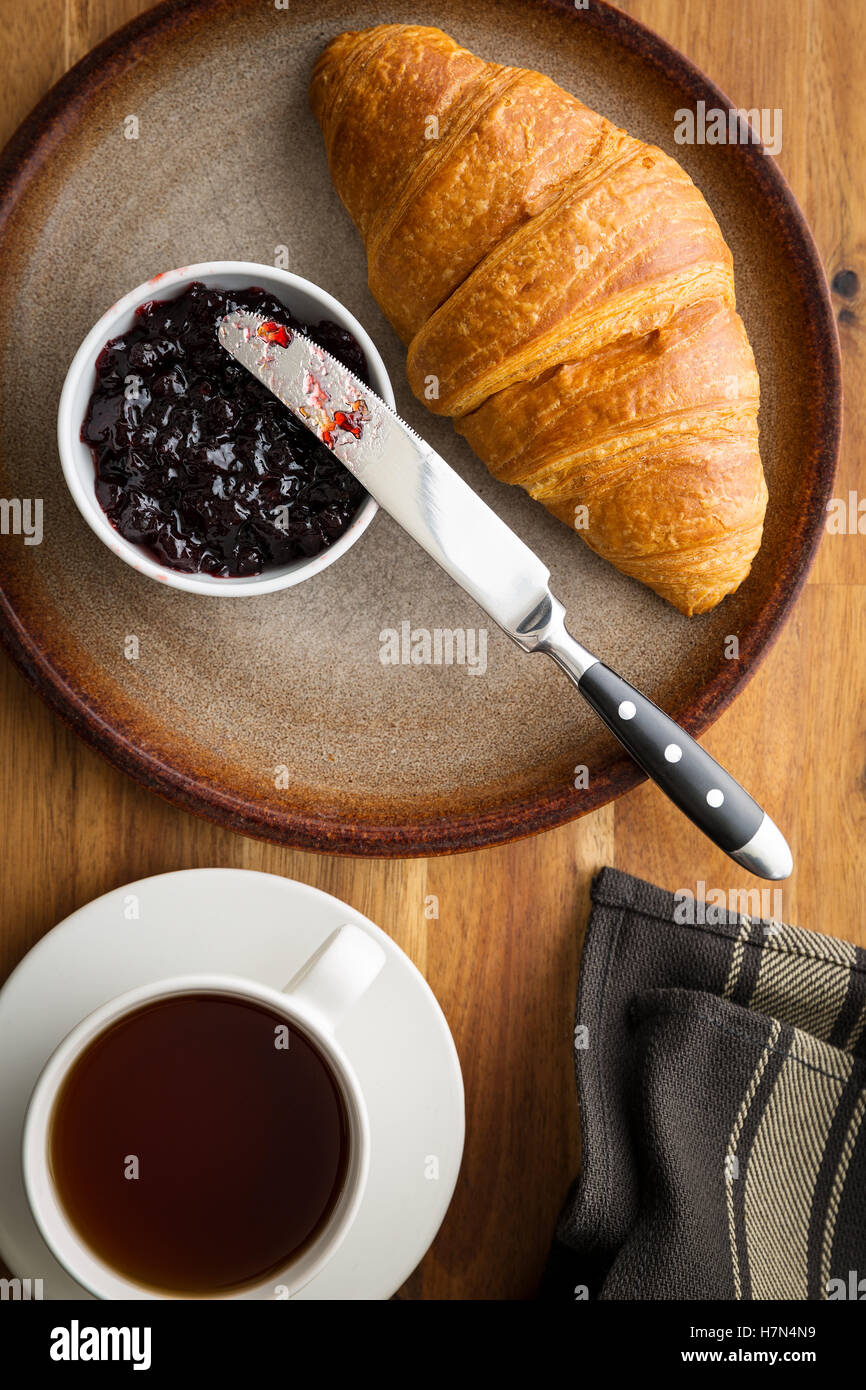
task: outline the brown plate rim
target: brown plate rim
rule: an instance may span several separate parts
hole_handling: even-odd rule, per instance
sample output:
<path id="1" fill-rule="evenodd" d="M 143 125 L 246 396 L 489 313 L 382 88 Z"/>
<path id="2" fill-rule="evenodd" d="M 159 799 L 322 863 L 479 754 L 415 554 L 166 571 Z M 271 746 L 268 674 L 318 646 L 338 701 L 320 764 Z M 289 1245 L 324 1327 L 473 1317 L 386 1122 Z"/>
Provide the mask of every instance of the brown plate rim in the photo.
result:
<path id="1" fill-rule="evenodd" d="M 49 660 L 17 615 L 0 579 L 0 640 L 16 665 L 57 714 L 83 739 L 117 767 L 177 806 L 239 833 L 304 850 L 367 857 L 395 858 L 453 853 L 506 842 L 555 827 L 602 807 L 646 779 L 626 753 L 614 758 L 579 797 L 568 785 L 541 791 L 487 811 L 392 825 L 311 815 L 291 810 L 281 814 L 166 763 L 138 745 L 126 731 L 111 724 Z M 824 518 L 836 471 L 841 433 L 841 368 L 838 332 L 824 268 L 805 217 L 778 166 L 755 144 L 738 145 L 787 245 L 791 274 L 809 308 L 822 390 L 815 404 L 816 456 L 804 507 L 775 586 L 741 640 L 739 662 L 725 664 L 675 716 L 695 736 L 705 731 L 749 680 L 779 634 L 805 582 L 824 530 Z M 168 35 L 189 28 L 206 15 L 235 10 L 238 0 L 166 0 L 109 36 L 57 82 L 23 122 L 0 155 L 0 237 L 19 197 L 87 106 L 96 91 L 119 76 Z M 593 0 L 586 10 L 576 10 L 570 0 L 534 0 L 535 4 L 602 31 L 697 100 L 730 110 L 735 104 L 692 62 L 649 28 L 602 0 Z"/>

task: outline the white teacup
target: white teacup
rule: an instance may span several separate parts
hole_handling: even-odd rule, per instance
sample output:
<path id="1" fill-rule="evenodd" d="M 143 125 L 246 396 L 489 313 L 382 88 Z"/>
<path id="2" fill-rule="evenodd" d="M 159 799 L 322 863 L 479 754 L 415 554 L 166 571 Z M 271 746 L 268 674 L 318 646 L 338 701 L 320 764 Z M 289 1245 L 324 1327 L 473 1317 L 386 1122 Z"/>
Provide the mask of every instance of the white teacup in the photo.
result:
<path id="1" fill-rule="evenodd" d="M 25 1122 L 22 1153 L 24 1182 L 32 1211 L 46 1243 L 75 1280 L 99 1298 L 111 1300 L 181 1298 L 189 1295 L 142 1286 L 103 1261 L 81 1236 L 62 1206 L 51 1171 L 49 1151 L 53 1107 L 69 1070 L 97 1036 L 128 1013 L 148 1004 L 179 994 L 225 994 L 264 1005 L 307 1036 L 325 1058 L 340 1089 L 348 1122 L 348 1158 L 345 1180 L 335 1206 L 312 1242 L 284 1267 L 259 1284 L 247 1284 L 222 1296 L 227 1298 L 290 1297 L 317 1275 L 333 1256 L 352 1226 L 364 1193 L 369 1165 L 369 1123 L 363 1094 L 349 1059 L 335 1037 L 335 1028 L 376 978 L 386 961 L 383 949 L 367 932 L 355 925 L 345 925 L 332 934 L 281 991 L 243 978 L 224 975 L 194 975 L 173 977 L 131 990 L 95 1010 L 67 1035 L 45 1065 L 32 1095 Z"/>

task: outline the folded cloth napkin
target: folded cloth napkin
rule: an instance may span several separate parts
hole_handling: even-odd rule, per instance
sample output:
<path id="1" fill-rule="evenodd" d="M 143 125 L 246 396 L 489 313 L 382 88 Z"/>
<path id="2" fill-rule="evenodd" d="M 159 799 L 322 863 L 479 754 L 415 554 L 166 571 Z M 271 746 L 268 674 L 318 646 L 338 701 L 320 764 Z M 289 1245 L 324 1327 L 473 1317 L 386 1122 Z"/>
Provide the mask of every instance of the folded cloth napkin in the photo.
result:
<path id="1" fill-rule="evenodd" d="M 844 941 L 665 891 L 607 867 L 596 877 L 580 975 L 574 1052 L 583 1141 L 582 1169 L 561 1217 L 541 1297 L 616 1299 L 866 1299 L 866 952 Z"/>

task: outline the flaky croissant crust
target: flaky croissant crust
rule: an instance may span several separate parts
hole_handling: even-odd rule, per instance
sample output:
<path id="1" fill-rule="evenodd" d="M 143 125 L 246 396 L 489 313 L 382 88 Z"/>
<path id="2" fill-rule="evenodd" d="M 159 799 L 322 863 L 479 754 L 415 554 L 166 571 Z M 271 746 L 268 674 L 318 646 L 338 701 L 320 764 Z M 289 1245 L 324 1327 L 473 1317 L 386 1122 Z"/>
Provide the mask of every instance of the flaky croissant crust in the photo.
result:
<path id="1" fill-rule="evenodd" d="M 310 104 L 321 126 L 335 187 L 366 242 L 370 288 L 408 347 L 407 371 L 413 391 L 435 412 L 448 415 L 497 478 L 522 486 L 620 570 L 645 583 L 688 615 L 708 611 L 744 580 L 760 544 L 767 494 L 758 448 L 759 383 L 753 355 L 736 308 L 731 256 L 709 207 L 682 168 L 662 151 L 629 136 L 539 73 L 484 62 L 436 28 L 384 25 L 335 38 L 313 70 Z"/>

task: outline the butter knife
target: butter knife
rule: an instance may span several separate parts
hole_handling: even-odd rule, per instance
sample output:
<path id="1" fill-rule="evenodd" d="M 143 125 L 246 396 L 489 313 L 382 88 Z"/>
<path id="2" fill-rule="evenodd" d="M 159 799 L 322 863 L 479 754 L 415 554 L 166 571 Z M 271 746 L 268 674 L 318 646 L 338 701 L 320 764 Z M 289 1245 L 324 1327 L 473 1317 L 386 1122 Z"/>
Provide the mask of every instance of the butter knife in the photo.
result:
<path id="1" fill-rule="evenodd" d="M 324 442 L 382 506 L 524 651 L 549 654 L 639 765 L 661 789 L 718 847 L 749 872 L 774 881 L 788 877 L 794 868 L 790 848 L 777 826 L 736 780 L 670 717 L 578 642 L 565 630 L 565 608 L 548 588 L 549 569 L 413 429 L 324 349 L 282 323 L 238 310 L 220 320 L 217 337 L 224 348 Z"/>

